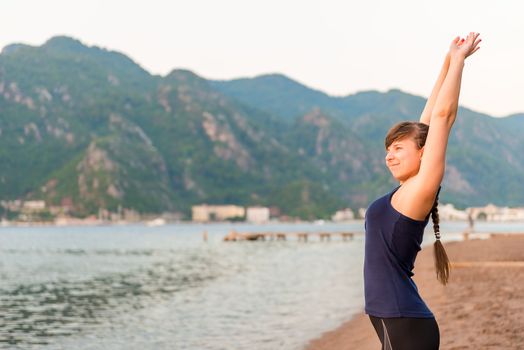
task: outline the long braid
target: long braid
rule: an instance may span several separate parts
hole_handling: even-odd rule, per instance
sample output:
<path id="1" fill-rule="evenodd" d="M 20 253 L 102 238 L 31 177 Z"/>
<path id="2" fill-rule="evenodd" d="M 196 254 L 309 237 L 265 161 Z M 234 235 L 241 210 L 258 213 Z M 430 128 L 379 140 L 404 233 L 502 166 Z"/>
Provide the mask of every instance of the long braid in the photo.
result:
<path id="1" fill-rule="evenodd" d="M 440 239 L 441 238 L 440 231 L 439 223 L 438 204 L 438 192 L 431 211 L 431 215 L 433 223 L 433 227 L 436 239 L 434 246 L 434 256 L 437 279 L 445 286 L 448 282 L 450 271 L 450 265 L 448 257 Z"/>
<path id="2" fill-rule="evenodd" d="M 438 199 L 440 188 L 439 188 L 432 208 L 431 213 L 436 240 L 434 244 L 434 255 L 437 278 L 444 286 L 448 282 L 450 271 L 450 265 L 448 257 L 442 244 L 439 224 L 438 203 Z M 425 144 L 429 130 L 429 126 L 425 124 L 417 122 L 400 122 L 392 127 L 388 132 L 384 141 L 386 150 L 387 150 L 392 143 L 405 137 L 412 137 L 419 149 L 425 146 Z"/>

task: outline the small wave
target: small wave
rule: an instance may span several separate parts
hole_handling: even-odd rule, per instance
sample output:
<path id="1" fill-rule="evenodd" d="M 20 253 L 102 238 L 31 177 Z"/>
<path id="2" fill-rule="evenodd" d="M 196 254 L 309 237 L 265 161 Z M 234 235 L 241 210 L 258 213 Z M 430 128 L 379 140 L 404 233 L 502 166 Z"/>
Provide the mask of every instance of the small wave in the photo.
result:
<path id="1" fill-rule="evenodd" d="M 68 248 L 66 249 L 0 249 L 0 253 L 5 254 L 25 254 L 52 255 L 92 256 L 147 256 L 167 254 L 173 253 L 173 250 L 145 249 L 94 249 L 92 250 Z"/>
<path id="2" fill-rule="evenodd" d="M 101 326 L 116 316 L 124 314 L 129 311 L 143 308 L 150 304 L 171 298 L 179 292 L 191 288 L 198 288 L 223 275 L 223 271 L 213 258 L 200 256 L 195 254 L 154 263 L 147 267 L 127 273 L 111 274 L 80 281 L 72 281 L 62 280 L 40 283 L 19 285 L 8 290 L 0 290 L 0 344 L 22 345 L 50 344 L 53 337 L 70 335 Z M 85 253 L 70 249 L 62 251 L 67 254 L 83 254 Z M 112 254 L 116 251 L 105 250 L 99 252 Z M 131 254 L 143 253 L 148 251 L 131 251 Z"/>

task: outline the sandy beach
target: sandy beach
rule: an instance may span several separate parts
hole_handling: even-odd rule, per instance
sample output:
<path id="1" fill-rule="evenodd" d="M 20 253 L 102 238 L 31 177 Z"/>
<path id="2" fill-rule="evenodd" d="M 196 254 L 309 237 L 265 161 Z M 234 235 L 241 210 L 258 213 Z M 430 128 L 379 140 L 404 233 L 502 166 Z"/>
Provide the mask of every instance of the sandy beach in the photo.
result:
<path id="1" fill-rule="evenodd" d="M 440 349 L 447 350 L 480 349 L 524 349 L 524 235 L 499 235 L 489 239 L 473 239 L 468 241 L 447 243 L 445 246 L 453 265 L 449 285 L 443 286 L 436 281 L 433 263 L 432 246 L 422 250 L 417 258 L 414 278 L 422 296 L 434 314 L 439 324 L 441 340 Z M 380 350 L 380 343 L 367 316 L 362 313 L 333 331 L 328 332 L 310 342 L 305 350 Z"/>

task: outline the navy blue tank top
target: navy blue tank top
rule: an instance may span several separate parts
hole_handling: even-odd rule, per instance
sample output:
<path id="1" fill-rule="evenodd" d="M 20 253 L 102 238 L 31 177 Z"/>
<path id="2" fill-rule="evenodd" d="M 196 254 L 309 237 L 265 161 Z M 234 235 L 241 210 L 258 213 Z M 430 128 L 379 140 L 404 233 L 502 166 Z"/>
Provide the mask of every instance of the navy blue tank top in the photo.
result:
<path id="1" fill-rule="evenodd" d="M 373 202 L 366 211 L 365 224 L 365 242 L 364 279 L 365 289 L 365 310 L 367 314 L 377 317 L 387 318 L 398 317 L 409 317 L 430 318 L 435 317 L 420 296 L 417 287 L 412 279 L 414 264 L 418 251 L 420 251 L 425 227 L 428 222 L 429 215 L 422 221 L 412 219 L 402 214 L 392 207 L 391 202 L 392 196 L 400 186 L 389 193 Z"/>

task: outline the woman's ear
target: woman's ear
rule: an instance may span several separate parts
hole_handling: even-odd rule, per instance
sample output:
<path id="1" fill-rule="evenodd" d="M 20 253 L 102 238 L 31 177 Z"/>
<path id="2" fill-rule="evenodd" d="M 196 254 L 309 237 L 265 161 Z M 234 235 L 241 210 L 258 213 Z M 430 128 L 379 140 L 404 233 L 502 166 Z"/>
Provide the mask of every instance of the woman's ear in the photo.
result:
<path id="1" fill-rule="evenodd" d="M 420 154 L 420 155 L 421 160 L 424 152 L 425 147 L 423 147 L 419 150 Z"/>

